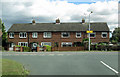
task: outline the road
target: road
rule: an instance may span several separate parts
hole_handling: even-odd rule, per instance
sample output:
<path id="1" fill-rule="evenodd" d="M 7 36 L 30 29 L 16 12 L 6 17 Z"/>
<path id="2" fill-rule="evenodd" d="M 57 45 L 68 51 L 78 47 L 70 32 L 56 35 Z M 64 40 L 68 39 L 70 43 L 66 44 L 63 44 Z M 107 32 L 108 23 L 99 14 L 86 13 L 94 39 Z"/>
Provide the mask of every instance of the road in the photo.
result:
<path id="1" fill-rule="evenodd" d="M 22 52 L 24 53 L 18 52 L 3 52 L 2 54 L 2 58 L 7 59 L 15 60 L 16 61 L 22 63 L 29 71 L 30 69 L 30 75 L 116 75 L 116 72 L 112 70 L 103 64 L 102 65 L 101 61 L 105 63 L 113 69 L 117 71 L 118 71 L 118 52 Z"/>

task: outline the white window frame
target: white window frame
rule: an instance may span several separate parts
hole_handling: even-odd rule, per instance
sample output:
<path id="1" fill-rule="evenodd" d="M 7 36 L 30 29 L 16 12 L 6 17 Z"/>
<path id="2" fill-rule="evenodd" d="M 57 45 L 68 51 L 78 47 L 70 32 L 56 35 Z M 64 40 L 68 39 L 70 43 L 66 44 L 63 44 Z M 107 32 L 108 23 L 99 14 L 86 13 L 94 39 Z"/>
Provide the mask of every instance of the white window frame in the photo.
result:
<path id="1" fill-rule="evenodd" d="M 37 32 L 33 32 L 32 34 L 32 38 L 37 38 L 38 37 L 38 33 Z"/>
<path id="2" fill-rule="evenodd" d="M 25 46 L 28 47 L 28 42 L 18 42 L 18 45 L 21 46 L 21 43 L 25 43 Z"/>
<path id="3" fill-rule="evenodd" d="M 19 38 L 27 38 L 27 33 L 26 32 L 20 32 L 19 34 Z M 21 33 L 25 35 L 23 36 L 25 36 L 26 33 L 26 37 L 21 37 L 20 36 Z"/>
<path id="4" fill-rule="evenodd" d="M 107 32 L 102 32 L 101 35 L 102 38 L 107 38 L 107 34 L 108 36 Z M 103 34 L 106 34 L 106 37 L 103 37 Z"/>
<path id="5" fill-rule="evenodd" d="M 13 42 L 8 45 L 10 46 L 8 47 L 12 48 L 16 45 L 13 43 Z M 11 44 L 11 46 L 9 45 Z"/>
<path id="6" fill-rule="evenodd" d="M 81 33 L 82 32 L 76 32 L 76 38 L 80 38 L 81 38 Z M 78 37 L 77 34 L 80 34 L 80 36 Z"/>
<path id="7" fill-rule="evenodd" d="M 61 37 L 64 38 L 69 38 L 70 36 L 70 32 L 61 32 Z M 64 37 L 63 35 L 64 33 L 68 33 L 68 37 Z"/>
<path id="8" fill-rule="evenodd" d="M 71 48 L 73 45 L 72 42 L 62 42 L 61 45 L 62 48 L 63 46 L 64 45 L 62 44 L 67 43 L 72 45 Z"/>
<path id="9" fill-rule="evenodd" d="M 37 45 L 39 44 L 35 43 L 31 44 L 33 45 L 33 47 L 37 47 Z M 36 46 L 34 45 L 36 44 Z"/>
<path id="10" fill-rule="evenodd" d="M 52 43 L 50 42 L 41 42 L 41 46 L 44 46 L 44 43 L 50 43 L 50 46 L 52 46 Z"/>
<path id="11" fill-rule="evenodd" d="M 44 38 L 51 38 L 52 37 L 52 33 L 50 32 L 44 32 L 43 35 Z M 50 36 L 46 36 L 49 34 L 46 33 L 50 33 Z"/>
<path id="12" fill-rule="evenodd" d="M 14 38 L 14 32 L 10 32 L 9 34 L 9 38 Z M 13 35 L 13 36 L 12 37 L 12 35 Z"/>

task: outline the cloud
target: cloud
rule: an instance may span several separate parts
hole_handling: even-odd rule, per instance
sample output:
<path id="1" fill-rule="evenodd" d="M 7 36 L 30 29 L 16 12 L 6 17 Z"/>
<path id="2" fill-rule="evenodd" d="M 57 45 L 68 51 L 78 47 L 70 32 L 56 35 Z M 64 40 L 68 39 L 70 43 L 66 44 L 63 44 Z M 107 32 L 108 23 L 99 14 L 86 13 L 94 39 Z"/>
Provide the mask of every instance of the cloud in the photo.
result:
<path id="1" fill-rule="evenodd" d="M 61 1 L 59 0 L 55 1 L 55 0 L 52 1 L 48 0 L 30 0 L 30 2 L 27 0 L 24 0 L 20 1 L 14 1 L 10 2 L 4 1 L 2 3 L 2 18 L 6 25 L 7 29 L 10 28 L 11 25 L 15 23 L 31 23 L 32 19 L 33 16 L 37 23 L 44 22 L 54 22 L 56 18 L 61 18 L 59 19 L 63 22 L 80 22 L 82 18 L 85 18 L 87 23 L 88 21 L 88 16 L 91 10 L 93 11 L 93 14 L 91 14 L 91 22 L 107 22 L 110 28 L 110 30 L 113 30 L 116 26 L 117 28 L 118 22 L 118 2 L 116 1 L 111 1 L 105 2 L 97 1 L 96 3 L 88 4 L 78 4 L 70 3 L 66 0 Z"/>

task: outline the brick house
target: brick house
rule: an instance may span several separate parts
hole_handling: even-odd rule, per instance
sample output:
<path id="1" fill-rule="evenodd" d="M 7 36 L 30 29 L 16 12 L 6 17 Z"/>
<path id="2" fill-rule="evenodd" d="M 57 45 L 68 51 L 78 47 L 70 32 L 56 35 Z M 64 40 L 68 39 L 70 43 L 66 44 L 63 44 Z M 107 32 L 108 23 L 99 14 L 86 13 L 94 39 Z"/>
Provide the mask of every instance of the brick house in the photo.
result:
<path id="1" fill-rule="evenodd" d="M 9 30 L 8 31 L 8 38 L 9 46 L 9 50 L 12 50 L 13 48 L 13 46 L 17 45 L 24 46 L 35 47 L 39 45 L 40 46 L 49 45 L 56 48 L 55 50 L 66 50 L 68 47 L 68 50 L 77 50 L 72 48 L 72 47 L 76 48 L 74 46 L 75 44 L 78 48 L 84 38 L 88 38 L 88 34 L 86 32 L 88 29 L 88 23 L 83 19 L 82 18 L 82 22 L 66 23 L 60 23 L 60 21 L 58 18 L 55 23 L 36 23 L 34 19 L 32 22 L 32 23 L 13 24 Z M 93 33 L 90 34 L 91 38 L 91 42 L 94 43 L 105 42 L 109 42 L 109 33 L 110 31 L 108 27 L 107 23 L 103 22 L 93 22 L 95 23 L 90 23 L 91 25 L 91 30 L 93 30 Z"/>

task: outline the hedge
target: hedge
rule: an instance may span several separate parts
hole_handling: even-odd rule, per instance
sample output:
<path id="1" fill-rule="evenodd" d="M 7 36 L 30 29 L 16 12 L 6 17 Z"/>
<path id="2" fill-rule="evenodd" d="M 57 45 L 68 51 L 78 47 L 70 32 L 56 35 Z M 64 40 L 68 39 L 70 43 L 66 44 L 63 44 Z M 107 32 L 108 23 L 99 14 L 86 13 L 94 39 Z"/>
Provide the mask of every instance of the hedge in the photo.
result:
<path id="1" fill-rule="evenodd" d="M 29 52 L 30 51 L 30 47 L 25 47 L 24 45 L 23 50 L 25 52 Z"/>
<path id="2" fill-rule="evenodd" d="M 43 45 L 46 46 L 46 51 L 51 51 L 51 46 L 47 45 Z"/>

